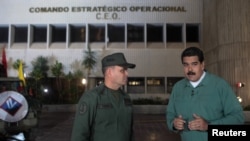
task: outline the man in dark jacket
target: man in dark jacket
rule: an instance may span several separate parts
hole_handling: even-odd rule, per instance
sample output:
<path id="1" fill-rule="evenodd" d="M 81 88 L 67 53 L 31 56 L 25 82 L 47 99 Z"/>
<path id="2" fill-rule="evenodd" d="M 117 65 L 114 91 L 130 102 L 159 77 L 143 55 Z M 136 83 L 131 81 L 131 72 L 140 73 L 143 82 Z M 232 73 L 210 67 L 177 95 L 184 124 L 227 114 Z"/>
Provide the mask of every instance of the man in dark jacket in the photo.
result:
<path id="1" fill-rule="evenodd" d="M 133 137 L 132 133 L 133 123 L 132 103 L 129 95 L 124 92 L 121 87 L 127 83 L 128 72 L 127 69 L 130 68 L 135 68 L 135 64 L 127 63 L 123 53 L 115 53 L 102 58 L 102 69 L 104 76 L 104 83 L 97 87 L 84 93 L 78 103 L 75 119 L 72 132 L 71 141 L 131 141 Z"/>

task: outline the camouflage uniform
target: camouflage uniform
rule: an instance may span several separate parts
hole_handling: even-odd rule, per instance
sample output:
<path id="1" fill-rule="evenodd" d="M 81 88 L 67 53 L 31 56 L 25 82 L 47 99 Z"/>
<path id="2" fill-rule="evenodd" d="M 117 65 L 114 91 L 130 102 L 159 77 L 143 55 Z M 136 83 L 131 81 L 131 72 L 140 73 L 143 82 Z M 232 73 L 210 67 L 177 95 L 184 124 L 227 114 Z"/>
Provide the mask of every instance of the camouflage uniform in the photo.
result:
<path id="1" fill-rule="evenodd" d="M 132 141 L 132 127 L 133 122 L 132 105 L 129 95 L 125 93 L 120 89 L 116 91 L 112 90 L 108 88 L 103 85 L 101 85 L 87 92 L 83 95 L 79 101 L 77 108 L 71 139 L 71 141 Z"/>

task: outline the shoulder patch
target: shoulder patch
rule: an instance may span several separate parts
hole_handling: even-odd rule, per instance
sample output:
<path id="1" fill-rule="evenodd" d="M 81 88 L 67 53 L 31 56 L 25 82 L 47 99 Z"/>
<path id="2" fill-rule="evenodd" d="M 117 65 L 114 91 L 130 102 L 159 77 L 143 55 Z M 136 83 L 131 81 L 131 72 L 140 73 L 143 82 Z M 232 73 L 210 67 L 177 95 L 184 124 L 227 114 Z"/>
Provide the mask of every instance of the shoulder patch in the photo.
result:
<path id="1" fill-rule="evenodd" d="M 80 104 L 79 109 L 79 114 L 83 114 L 86 113 L 87 109 L 87 104 L 84 102 Z"/>

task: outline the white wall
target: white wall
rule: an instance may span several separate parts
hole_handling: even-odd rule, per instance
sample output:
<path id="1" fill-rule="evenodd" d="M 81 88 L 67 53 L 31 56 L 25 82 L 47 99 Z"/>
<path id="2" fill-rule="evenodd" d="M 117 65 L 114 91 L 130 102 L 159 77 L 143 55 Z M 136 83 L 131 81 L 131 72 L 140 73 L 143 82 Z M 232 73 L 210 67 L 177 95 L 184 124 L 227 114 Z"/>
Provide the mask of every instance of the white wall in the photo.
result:
<path id="1" fill-rule="evenodd" d="M 25 0 L 1 0 L 0 3 L 1 6 L 0 13 L 1 20 L 0 25 L 10 25 L 26 24 L 30 25 L 35 24 L 60 24 L 93 23 L 201 23 L 202 19 L 202 0 L 145 0 L 141 1 L 127 0 L 128 1 L 118 0 L 93 0 L 89 1 L 85 0 L 34 0 L 29 1 Z M 105 55 L 114 52 L 123 52 L 126 54 L 128 61 L 138 64 L 135 70 L 131 70 L 130 75 L 133 76 L 182 76 L 182 70 L 180 62 L 180 53 L 188 44 L 183 44 L 179 45 L 174 43 L 174 45 L 168 44 L 169 48 L 164 47 L 167 45 L 152 44 L 148 45 L 151 48 L 145 48 L 143 44 L 134 44 L 133 47 L 124 47 L 113 49 L 111 44 L 110 48 L 106 48 L 106 44 L 94 44 L 96 43 L 90 45 L 96 52 L 97 50 L 99 60 Z M 75 67 L 71 65 L 80 62 L 83 57 L 83 52 L 87 45 L 85 44 L 74 44 L 67 48 L 67 44 L 53 44 L 51 45 L 47 43 L 39 44 L 7 43 L 6 55 L 9 66 L 8 71 L 10 76 L 15 76 L 16 72 L 11 67 L 12 63 L 17 59 L 23 59 L 27 66 L 28 66 L 25 71 L 28 72 L 32 70 L 31 61 L 40 55 L 51 58 L 49 63 L 53 65 L 54 60 L 56 59 L 63 63 L 65 67 L 65 72 L 71 71 Z M 126 8 L 126 11 L 110 12 L 99 11 L 83 12 L 72 12 L 72 7 L 90 7 L 92 9 L 101 7 L 118 7 Z M 58 7 L 68 9 L 70 10 L 66 12 L 38 12 L 34 13 L 30 12 L 30 9 L 43 8 L 56 8 Z M 155 7 L 167 8 L 171 7 L 182 8 L 186 11 L 166 11 L 162 12 L 142 11 L 149 8 L 151 10 Z M 114 19 L 106 18 L 98 19 L 99 14 L 104 15 L 111 15 L 115 13 L 119 17 Z M 96 68 L 93 73 L 93 76 L 101 76 L 100 68 Z M 4 47 L 5 43 L 0 43 L 0 47 Z M 137 49 L 135 48 L 142 45 L 143 46 Z M 157 49 L 153 49 L 155 45 Z"/>
<path id="2" fill-rule="evenodd" d="M 60 24 L 67 25 L 71 24 L 112 23 L 138 23 L 142 24 L 153 23 L 158 23 L 162 24 L 171 23 L 180 23 L 184 24 L 189 23 L 202 23 L 202 0 L 145 0 L 141 1 L 129 0 L 124 1 L 124 0 L 75 0 L 1 0 L 0 3 L 0 25 L 7 25 L 11 27 L 13 25 L 23 25 L 44 24 L 48 26 L 52 24 Z M 180 54 L 183 49 L 192 44 L 180 43 L 175 44 L 153 43 L 154 44 L 138 43 L 128 44 L 126 43 L 114 44 L 104 43 L 93 43 L 89 44 L 93 50 L 97 52 L 98 63 L 96 68 L 92 71 L 92 77 L 98 77 L 102 76 L 101 69 L 101 60 L 103 56 L 116 52 L 123 52 L 128 60 L 126 61 L 137 64 L 136 69 L 129 70 L 129 76 L 136 77 L 155 77 L 184 76 L 180 59 Z M 65 73 L 79 69 L 83 69 L 81 65 L 80 65 L 84 55 L 83 53 L 89 43 L 79 43 L 69 44 L 68 42 L 64 43 L 58 43 L 54 44 L 46 43 L 31 44 L 27 43 L 0 43 L 0 48 L 6 45 L 6 53 L 8 64 L 8 76 L 17 76 L 17 72 L 12 67 L 13 62 L 19 59 L 23 60 L 27 67 L 24 71 L 27 75 L 32 69 L 31 62 L 39 56 L 49 57 L 49 65 L 51 65 L 57 60 L 63 63 Z M 72 7 L 90 7 L 93 9 L 101 6 L 112 7 L 121 7 L 126 9 L 126 11 L 111 11 L 107 12 L 103 11 L 79 12 L 72 12 Z M 30 9 L 48 8 L 58 8 L 56 7 L 68 9 L 70 11 L 62 12 L 30 12 Z M 183 9 L 185 11 L 143 11 L 146 9 L 151 9 L 156 8 L 167 8 L 171 7 Z M 154 97 L 168 98 L 168 95 L 158 94 L 154 94 Z M 144 97 L 152 97 L 149 95 L 135 95 L 131 98 Z M 199 46 L 199 44 L 195 44 L 194 45 Z"/>
<path id="3" fill-rule="evenodd" d="M 141 23 L 147 22 L 148 23 L 160 23 L 168 21 L 173 22 L 200 22 L 202 19 L 202 0 L 145 0 L 141 1 L 129 0 L 87 0 L 27 0 L 0 0 L 1 9 L 0 10 L 1 24 L 9 24 L 14 23 L 23 24 L 28 23 L 32 24 L 61 23 L 124 23 L 128 22 Z M 79 8 L 85 7 L 98 8 L 103 6 L 110 7 L 120 7 L 126 10 L 115 11 L 111 11 L 97 10 L 89 12 L 81 10 L 82 11 L 74 12 L 77 6 L 79 10 Z M 170 7 L 183 8 L 185 12 L 176 11 L 176 12 L 171 11 L 157 12 L 148 11 L 147 9 L 149 6 L 152 10 L 154 6 L 155 7 Z M 65 9 L 61 12 L 32 12 L 32 9 L 45 8 L 59 8 Z"/>

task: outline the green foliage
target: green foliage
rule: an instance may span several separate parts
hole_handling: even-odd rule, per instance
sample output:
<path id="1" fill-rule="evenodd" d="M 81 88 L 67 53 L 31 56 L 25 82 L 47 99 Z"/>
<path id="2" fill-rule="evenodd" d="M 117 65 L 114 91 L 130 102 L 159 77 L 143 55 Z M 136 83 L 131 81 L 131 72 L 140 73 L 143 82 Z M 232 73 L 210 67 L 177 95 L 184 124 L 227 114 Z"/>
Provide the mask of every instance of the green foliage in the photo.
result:
<path id="1" fill-rule="evenodd" d="M 32 66 L 33 66 L 33 70 L 31 71 L 29 75 L 32 79 L 30 80 L 34 79 L 35 82 L 28 83 L 28 87 L 35 90 L 35 94 L 36 96 L 39 100 L 43 100 L 44 97 L 42 96 L 43 90 L 43 85 L 47 83 L 45 78 L 47 78 L 47 73 L 49 69 L 48 63 L 48 59 L 47 58 L 42 56 L 38 56 L 35 60 L 31 62 Z"/>
<path id="2" fill-rule="evenodd" d="M 61 62 L 59 62 L 56 60 L 55 64 L 50 67 L 52 73 L 56 78 L 56 89 L 57 93 L 58 101 L 61 102 L 63 98 L 63 88 L 62 83 L 60 77 L 64 75 L 62 68 L 63 70 L 63 66 Z"/>
<path id="3" fill-rule="evenodd" d="M 57 77 L 59 77 L 64 75 L 63 70 L 63 65 L 60 61 L 59 63 L 56 59 L 56 63 L 50 67 L 51 69 L 52 74 Z"/>
<path id="4" fill-rule="evenodd" d="M 22 60 L 18 59 L 13 63 L 12 67 L 16 70 L 20 69 L 19 68 L 20 62 L 22 62 L 23 69 L 24 68 L 28 67 L 26 65 Z"/>
<path id="5" fill-rule="evenodd" d="M 89 81 L 89 77 L 91 73 L 91 71 L 95 66 L 97 62 L 96 53 L 95 51 L 94 53 L 88 45 L 88 50 L 83 53 L 85 54 L 84 57 L 82 64 L 82 66 L 83 64 L 86 70 L 87 68 L 87 82 Z M 87 83 L 86 85 L 86 89 L 89 89 L 89 85 Z"/>
<path id="6" fill-rule="evenodd" d="M 80 78 L 84 77 L 84 73 L 80 70 L 78 70 L 74 72 L 73 77 L 76 78 Z"/>
<path id="7" fill-rule="evenodd" d="M 74 77 L 71 71 L 69 71 L 68 74 L 65 75 L 65 78 L 69 81 L 71 81 L 73 78 Z"/>
<path id="8" fill-rule="evenodd" d="M 90 70 L 92 70 L 95 66 L 97 62 L 96 56 L 96 52 L 93 52 L 89 46 L 88 45 L 88 50 L 86 51 L 84 51 L 84 58 L 82 64 L 83 66 L 84 64 L 85 69 L 89 70 L 88 71 L 88 75 L 90 74 Z"/>
<path id="9" fill-rule="evenodd" d="M 36 58 L 37 59 L 31 62 L 33 67 L 33 69 L 31 73 L 30 72 L 30 76 L 34 78 L 35 80 L 39 80 L 43 78 L 47 77 L 47 72 L 49 69 L 48 63 L 48 59 L 46 57 L 40 56 Z"/>
<path id="10" fill-rule="evenodd" d="M 78 102 L 79 99 L 84 92 L 86 87 L 81 82 L 81 81 L 84 76 L 84 72 L 81 70 L 77 70 L 73 72 L 74 73 L 70 72 L 68 74 L 64 74 L 63 69 L 64 67 L 62 63 L 56 60 L 55 64 L 54 64 L 50 66 L 48 64 L 48 57 L 39 56 L 36 58 L 31 62 L 32 66 L 33 66 L 28 78 L 26 78 L 27 82 L 27 89 L 32 91 L 33 95 L 37 100 L 42 101 L 43 104 L 72 104 Z M 95 53 L 90 50 L 90 48 L 88 48 L 89 50 L 85 52 L 87 57 L 82 62 L 88 70 L 89 71 L 93 68 L 96 62 Z M 14 68 L 18 70 L 21 60 L 17 60 L 13 65 Z M 47 77 L 48 73 L 49 69 L 54 77 Z M 46 89 L 50 90 L 47 92 L 43 91 Z M 37 104 L 36 103 L 35 101 L 32 105 L 33 105 Z"/>

